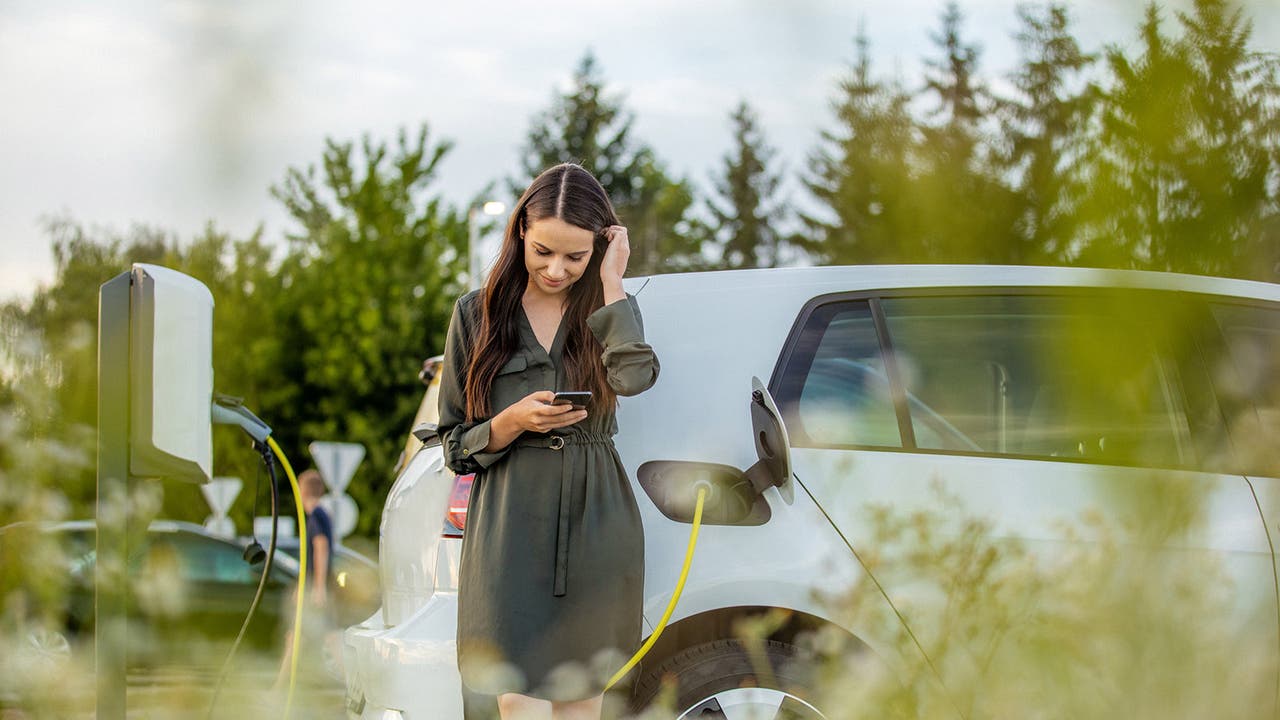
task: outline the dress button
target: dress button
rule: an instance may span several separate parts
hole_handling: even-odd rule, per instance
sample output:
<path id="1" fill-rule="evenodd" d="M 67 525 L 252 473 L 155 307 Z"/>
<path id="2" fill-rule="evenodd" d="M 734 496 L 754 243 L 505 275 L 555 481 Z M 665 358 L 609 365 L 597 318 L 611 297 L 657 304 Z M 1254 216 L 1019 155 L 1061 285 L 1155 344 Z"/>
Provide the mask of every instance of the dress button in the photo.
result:
<path id="1" fill-rule="evenodd" d="M 462 451 L 464 455 L 469 455 L 470 452 L 469 449 L 465 448 Z"/>

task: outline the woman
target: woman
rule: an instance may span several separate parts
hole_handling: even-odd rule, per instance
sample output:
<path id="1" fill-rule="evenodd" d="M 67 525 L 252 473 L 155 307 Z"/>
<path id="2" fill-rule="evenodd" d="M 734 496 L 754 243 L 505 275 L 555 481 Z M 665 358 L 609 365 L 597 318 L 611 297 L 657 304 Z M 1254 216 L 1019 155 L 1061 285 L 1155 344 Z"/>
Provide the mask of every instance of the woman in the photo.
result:
<path id="1" fill-rule="evenodd" d="M 643 532 L 635 498 L 612 441 L 617 395 L 636 395 L 654 384 L 660 365 L 645 340 L 638 304 L 621 286 L 629 254 L 628 239 L 601 184 L 581 166 L 562 163 L 535 179 L 513 209 L 498 259 L 483 289 L 463 295 L 455 306 L 447 336 L 439 399 L 440 431 L 447 465 L 458 474 L 476 473 L 465 527 L 460 572 L 457 642 L 459 668 L 465 684 L 474 691 L 497 696 L 501 717 L 600 718 L 605 681 L 632 655 L 640 640 L 643 587 Z M 585 408 L 551 404 L 555 390 L 593 392 Z"/>

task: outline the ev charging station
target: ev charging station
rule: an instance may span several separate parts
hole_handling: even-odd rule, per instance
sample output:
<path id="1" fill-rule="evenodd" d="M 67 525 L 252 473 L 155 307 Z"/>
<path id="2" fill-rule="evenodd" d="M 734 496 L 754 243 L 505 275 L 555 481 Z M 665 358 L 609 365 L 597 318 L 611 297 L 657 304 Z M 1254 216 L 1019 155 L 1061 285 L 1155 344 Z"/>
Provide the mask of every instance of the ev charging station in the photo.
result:
<path id="1" fill-rule="evenodd" d="M 211 480 L 213 375 L 212 356 L 213 298 L 207 287 L 188 275 L 155 265 L 139 264 L 101 285 L 99 298 L 97 524 L 95 587 L 95 662 L 97 673 L 97 717 L 101 720 L 124 720 L 126 709 L 127 598 L 129 539 L 147 531 L 129 507 L 132 480 L 157 479 L 204 484 Z"/>

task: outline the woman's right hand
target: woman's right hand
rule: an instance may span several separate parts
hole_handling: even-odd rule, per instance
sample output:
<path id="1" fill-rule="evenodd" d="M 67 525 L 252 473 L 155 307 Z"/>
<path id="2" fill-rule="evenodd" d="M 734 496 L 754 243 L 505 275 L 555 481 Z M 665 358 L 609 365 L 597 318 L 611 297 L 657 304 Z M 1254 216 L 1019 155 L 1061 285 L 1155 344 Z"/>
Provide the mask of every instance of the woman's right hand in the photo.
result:
<path id="1" fill-rule="evenodd" d="M 520 429 L 540 433 L 578 423 L 587 417 L 587 410 L 574 410 L 571 405 L 551 405 L 556 393 L 550 391 L 538 391 L 530 394 L 503 410 L 500 414 L 506 414 Z"/>

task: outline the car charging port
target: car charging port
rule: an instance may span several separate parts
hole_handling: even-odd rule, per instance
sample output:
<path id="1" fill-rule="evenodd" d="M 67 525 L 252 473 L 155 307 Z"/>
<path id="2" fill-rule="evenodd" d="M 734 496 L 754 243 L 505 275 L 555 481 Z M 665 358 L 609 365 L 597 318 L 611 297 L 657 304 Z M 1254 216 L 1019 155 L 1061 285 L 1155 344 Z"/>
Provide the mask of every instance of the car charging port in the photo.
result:
<path id="1" fill-rule="evenodd" d="M 728 465 L 683 461 L 650 461 L 641 465 L 637 472 L 639 483 L 662 513 L 676 522 L 689 523 L 693 521 L 699 488 L 706 490 L 702 522 L 708 525 L 759 525 L 767 522 L 770 516 L 769 506 L 757 492 L 741 470 Z"/>

